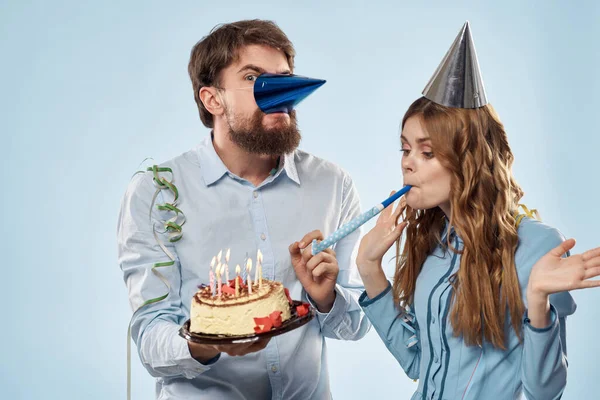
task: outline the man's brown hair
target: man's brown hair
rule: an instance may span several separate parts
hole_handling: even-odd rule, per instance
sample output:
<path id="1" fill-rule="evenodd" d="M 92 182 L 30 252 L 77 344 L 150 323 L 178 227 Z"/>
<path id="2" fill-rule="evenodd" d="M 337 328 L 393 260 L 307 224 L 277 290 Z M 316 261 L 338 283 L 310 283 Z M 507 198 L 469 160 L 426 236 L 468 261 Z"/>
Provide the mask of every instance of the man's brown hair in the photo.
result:
<path id="1" fill-rule="evenodd" d="M 293 72 L 295 51 L 291 42 L 282 30 L 272 21 L 253 19 L 255 20 L 245 20 L 216 26 L 209 34 L 196 43 L 191 52 L 188 70 L 193 86 L 195 101 L 199 110 L 200 118 L 206 127 L 213 128 L 214 123 L 212 114 L 205 108 L 199 96 L 199 90 L 206 86 L 219 86 L 220 72 L 237 60 L 241 48 L 250 45 L 265 45 L 282 51 L 285 55 L 291 71 Z"/>

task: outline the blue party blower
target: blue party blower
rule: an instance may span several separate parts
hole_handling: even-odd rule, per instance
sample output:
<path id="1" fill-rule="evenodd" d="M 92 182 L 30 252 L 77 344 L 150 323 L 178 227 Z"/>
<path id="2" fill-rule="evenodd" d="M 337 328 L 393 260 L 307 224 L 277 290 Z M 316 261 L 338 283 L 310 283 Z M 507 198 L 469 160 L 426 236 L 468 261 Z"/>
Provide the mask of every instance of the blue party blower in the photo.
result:
<path id="1" fill-rule="evenodd" d="M 315 255 L 336 243 L 357 229 L 372 218 L 379 214 L 384 209 L 406 193 L 411 189 L 411 185 L 406 185 L 399 191 L 381 203 L 377 205 L 343 225 L 337 230 L 329 236 L 319 243 L 315 238 L 312 243 L 312 254 Z"/>
<path id="2" fill-rule="evenodd" d="M 266 114 L 281 112 L 288 113 L 293 110 L 296 106 L 312 93 L 326 82 L 325 80 L 311 78 L 295 75 L 273 74 L 263 73 L 257 77 L 254 86 L 254 94 L 255 100 L 259 108 Z"/>

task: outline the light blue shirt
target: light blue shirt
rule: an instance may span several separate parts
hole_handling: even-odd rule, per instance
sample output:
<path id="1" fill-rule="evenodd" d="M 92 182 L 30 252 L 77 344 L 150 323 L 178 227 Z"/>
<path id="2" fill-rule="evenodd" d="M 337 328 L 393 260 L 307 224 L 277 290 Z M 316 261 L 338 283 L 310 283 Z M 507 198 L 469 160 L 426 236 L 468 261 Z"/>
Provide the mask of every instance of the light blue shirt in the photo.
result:
<path id="1" fill-rule="evenodd" d="M 330 313 L 320 313 L 307 325 L 272 339 L 264 350 L 241 357 L 231 357 L 223 353 L 207 366 L 191 358 L 186 340 L 177 335 L 180 327 L 188 318 L 192 298 L 199 284 L 208 282 L 211 259 L 222 249 L 231 248 L 230 279 L 234 277 L 236 264 L 243 266 L 246 253 L 255 261 L 258 248 L 263 254 L 263 277 L 282 282 L 294 299 L 308 300 L 295 274 L 289 255 L 289 245 L 318 228 L 326 236 L 360 213 L 359 198 L 349 175 L 335 165 L 298 150 L 281 158 L 279 168 L 257 187 L 229 172 L 215 151 L 209 137 L 196 148 L 160 166 L 172 168 L 174 175 L 162 174 L 176 185 L 179 193 L 178 206 L 186 216 L 182 240 L 172 243 L 161 237 L 176 258 L 175 265 L 160 269 L 172 288 L 165 300 L 144 307 L 132 318 L 132 333 L 142 364 L 156 380 L 156 394 L 158 399 L 283 399 L 287 400 L 330 399 L 330 391 L 325 338 L 356 340 L 364 336 L 371 326 L 357 302 L 363 287 L 353 257 L 360 234 L 358 230 L 335 245 L 340 271 L 336 286 L 336 300 Z M 169 260 L 154 239 L 149 218 L 150 206 L 155 190 L 151 172 L 134 176 L 123 199 L 118 225 L 118 249 L 119 261 L 129 293 L 130 305 L 134 311 L 146 300 L 161 296 L 167 288 L 151 271 L 152 264 Z M 153 208 L 152 220 L 164 221 L 173 215 Z M 170 192 L 162 190 L 157 198 L 157 204 L 173 201 Z"/>
<path id="2" fill-rule="evenodd" d="M 551 400 L 560 398 L 565 387 L 567 370 L 565 322 L 566 316 L 575 312 L 576 305 L 568 292 L 551 295 L 551 325 L 541 330 L 531 326 L 525 314 L 522 329 L 524 340 L 520 342 L 507 317 L 504 330 L 507 341 L 507 350 L 496 349 L 489 343 L 484 341 L 483 346 L 466 346 L 461 337 L 455 337 L 449 320 L 450 302 L 452 291 L 450 277 L 458 270 L 461 256 L 439 246 L 427 257 L 417 279 L 412 311 L 400 313 L 393 301 L 391 287 L 372 300 L 364 292 L 359 301 L 379 335 L 410 378 L 419 379 L 418 388 L 411 399 L 468 400 L 486 399 L 503 400 L 519 399 L 524 392 L 528 400 Z M 532 266 L 544 255 L 564 240 L 558 231 L 532 219 L 524 218 L 518 228 L 519 243 L 515 255 L 515 261 L 522 295 L 526 305 L 526 290 Z M 453 234 L 450 239 L 455 247 L 462 249 L 463 244 L 460 238 Z"/>

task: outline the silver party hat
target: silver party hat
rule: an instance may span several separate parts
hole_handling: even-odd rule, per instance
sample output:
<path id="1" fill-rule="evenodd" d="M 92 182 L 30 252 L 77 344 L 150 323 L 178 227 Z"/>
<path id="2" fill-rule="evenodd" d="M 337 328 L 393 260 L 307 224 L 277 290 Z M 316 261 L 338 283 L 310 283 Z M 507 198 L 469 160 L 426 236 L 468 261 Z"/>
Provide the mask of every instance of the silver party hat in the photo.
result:
<path id="1" fill-rule="evenodd" d="M 456 108 L 478 108 L 488 104 L 474 44 L 470 30 L 469 22 L 467 20 L 432 77 L 423 91 L 424 97 L 440 105 Z"/>

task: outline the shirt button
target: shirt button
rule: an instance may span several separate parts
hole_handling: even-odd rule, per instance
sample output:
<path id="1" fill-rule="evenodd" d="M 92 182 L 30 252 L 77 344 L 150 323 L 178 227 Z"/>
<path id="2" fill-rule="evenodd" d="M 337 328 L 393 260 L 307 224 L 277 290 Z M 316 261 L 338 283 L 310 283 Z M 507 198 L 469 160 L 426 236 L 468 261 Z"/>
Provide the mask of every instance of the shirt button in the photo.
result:
<path id="1" fill-rule="evenodd" d="M 432 319 L 432 324 L 435 324 L 435 320 L 436 321 L 434 316 Z"/>
<path id="2" fill-rule="evenodd" d="M 253 192 L 253 197 L 256 198 L 258 197 L 258 192 L 256 191 Z"/>
<path id="3" fill-rule="evenodd" d="M 266 240 L 266 236 L 263 232 L 260 236 L 260 237 L 263 241 Z"/>
<path id="4" fill-rule="evenodd" d="M 439 361 L 438 357 L 436 357 L 438 356 L 434 357 L 434 362 L 437 364 Z"/>
<path id="5" fill-rule="evenodd" d="M 274 364 L 271 368 L 271 371 L 275 373 L 275 371 L 276 373 L 278 369 L 277 368 Z"/>

